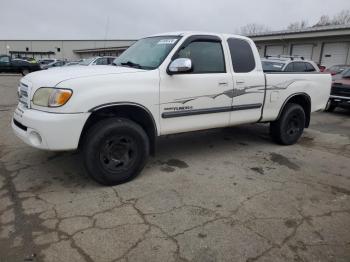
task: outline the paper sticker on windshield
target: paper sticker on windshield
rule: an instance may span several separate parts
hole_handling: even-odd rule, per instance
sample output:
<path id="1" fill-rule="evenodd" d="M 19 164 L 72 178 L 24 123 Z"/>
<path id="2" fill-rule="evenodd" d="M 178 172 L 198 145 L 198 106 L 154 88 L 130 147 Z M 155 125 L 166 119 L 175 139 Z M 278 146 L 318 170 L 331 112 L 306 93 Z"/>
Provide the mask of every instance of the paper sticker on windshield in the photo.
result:
<path id="1" fill-rule="evenodd" d="M 176 43 L 177 39 L 163 39 L 161 40 L 156 44 L 161 45 L 171 45 L 175 43 Z"/>

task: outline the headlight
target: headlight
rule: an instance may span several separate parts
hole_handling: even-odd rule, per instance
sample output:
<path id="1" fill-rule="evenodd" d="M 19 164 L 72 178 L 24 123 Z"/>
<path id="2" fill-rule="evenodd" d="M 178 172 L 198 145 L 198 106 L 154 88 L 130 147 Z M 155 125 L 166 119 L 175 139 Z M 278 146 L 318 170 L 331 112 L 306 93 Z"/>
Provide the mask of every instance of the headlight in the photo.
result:
<path id="1" fill-rule="evenodd" d="M 69 89 L 64 89 L 52 88 L 42 87 L 44 88 L 39 88 L 34 94 L 32 101 L 34 105 L 42 106 L 47 107 L 58 107 L 62 106 L 67 103 L 70 98 L 71 97 L 73 92 Z"/>

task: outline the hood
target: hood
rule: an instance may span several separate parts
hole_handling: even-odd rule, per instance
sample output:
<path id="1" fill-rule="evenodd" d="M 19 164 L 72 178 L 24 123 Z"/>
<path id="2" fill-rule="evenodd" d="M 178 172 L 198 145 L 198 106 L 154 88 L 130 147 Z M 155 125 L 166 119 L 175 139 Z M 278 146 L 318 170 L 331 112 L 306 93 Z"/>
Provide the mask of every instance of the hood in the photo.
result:
<path id="1" fill-rule="evenodd" d="M 126 67 L 108 66 L 97 65 L 95 66 L 76 66 L 68 67 L 50 68 L 46 70 L 34 72 L 27 75 L 23 78 L 23 82 L 30 82 L 35 88 L 42 87 L 53 87 L 61 82 L 66 80 L 100 75 L 115 74 L 129 73 L 138 72 L 143 72 L 144 70 Z"/>

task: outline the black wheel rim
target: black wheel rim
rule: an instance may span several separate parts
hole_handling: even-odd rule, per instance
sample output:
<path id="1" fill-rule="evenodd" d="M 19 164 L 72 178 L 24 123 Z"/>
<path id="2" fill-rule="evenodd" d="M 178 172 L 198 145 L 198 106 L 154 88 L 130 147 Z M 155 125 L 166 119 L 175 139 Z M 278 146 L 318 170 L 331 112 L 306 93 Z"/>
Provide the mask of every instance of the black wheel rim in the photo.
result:
<path id="1" fill-rule="evenodd" d="M 134 164 L 136 157 L 137 150 L 136 143 L 131 137 L 127 136 L 115 136 L 108 139 L 102 144 L 99 155 L 100 163 L 104 169 L 110 172 L 118 172 L 123 171 L 130 168 Z"/>
<path id="2" fill-rule="evenodd" d="M 288 136 L 293 137 L 299 136 L 303 128 L 302 118 L 300 114 L 296 113 L 295 113 L 291 115 L 287 123 L 285 131 Z"/>

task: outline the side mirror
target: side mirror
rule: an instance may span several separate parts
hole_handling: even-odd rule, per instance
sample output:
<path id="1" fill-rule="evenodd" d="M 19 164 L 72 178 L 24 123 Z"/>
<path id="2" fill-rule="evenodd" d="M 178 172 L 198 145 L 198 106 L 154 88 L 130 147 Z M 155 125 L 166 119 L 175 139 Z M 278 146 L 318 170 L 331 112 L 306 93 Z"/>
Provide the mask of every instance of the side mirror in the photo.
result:
<path id="1" fill-rule="evenodd" d="M 188 72 L 192 70 L 192 63 L 191 59 L 187 58 L 178 58 L 171 62 L 170 66 L 169 64 L 168 72 L 170 75 L 175 74 Z"/>

